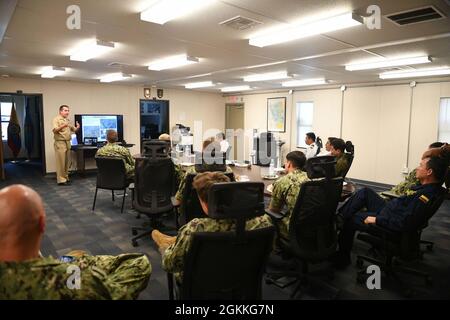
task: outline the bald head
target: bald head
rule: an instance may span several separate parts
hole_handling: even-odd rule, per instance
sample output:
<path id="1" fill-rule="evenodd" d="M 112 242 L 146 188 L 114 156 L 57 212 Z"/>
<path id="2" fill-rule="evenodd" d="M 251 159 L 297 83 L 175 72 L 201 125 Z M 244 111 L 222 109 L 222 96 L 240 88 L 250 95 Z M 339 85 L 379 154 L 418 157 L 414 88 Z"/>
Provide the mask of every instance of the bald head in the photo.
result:
<path id="1" fill-rule="evenodd" d="M 43 204 L 41 198 L 35 191 L 28 187 L 21 185 L 13 185 L 0 190 L 0 261 L 18 261 L 25 260 L 37 257 L 39 250 L 40 242 L 45 226 L 45 214 Z"/>

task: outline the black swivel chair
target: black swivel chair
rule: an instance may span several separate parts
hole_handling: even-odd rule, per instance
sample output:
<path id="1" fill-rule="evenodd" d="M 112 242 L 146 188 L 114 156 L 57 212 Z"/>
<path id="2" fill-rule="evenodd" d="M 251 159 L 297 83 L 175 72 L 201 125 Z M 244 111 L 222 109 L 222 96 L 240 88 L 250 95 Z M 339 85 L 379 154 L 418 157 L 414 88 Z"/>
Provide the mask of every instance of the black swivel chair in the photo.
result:
<path id="1" fill-rule="evenodd" d="M 347 150 L 344 154 L 348 162 L 348 166 L 346 170 L 344 172 L 342 176 L 345 181 L 347 185 L 343 190 L 342 195 L 340 201 L 344 201 L 352 195 L 356 189 L 356 184 L 346 177 L 347 174 L 350 169 L 354 159 L 354 154 L 355 150 L 353 144 L 351 150 Z"/>
<path id="2" fill-rule="evenodd" d="M 197 192 L 192 186 L 193 181 L 197 173 L 208 172 L 206 171 L 215 172 L 213 171 L 224 172 L 225 175 L 229 177 L 231 182 L 236 181 L 233 172 L 227 173 L 225 172 L 227 168 L 225 162 L 225 155 L 222 153 L 218 153 L 216 157 L 215 155 L 209 157 L 201 153 L 195 153 L 196 159 L 195 169 L 196 173 L 188 173 L 185 178 L 185 187 L 182 195 L 183 201 L 177 206 L 175 199 L 171 199 L 176 209 L 176 215 L 178 216 L 176 226 L 179 227 L 179 221 L 184 225 L 193 219 L 205 217 L 205 214 L 199 202 Z"/>
<path id="3" fill-rule="evenodd" d="M 112 194 L 112 200 L 115 201 L 114 192 L 116 190 L 123 190 L 123 198 L 122 202 L 121 211 L 123 213 L 124 206 L 126 194 L 126 189 L 129 185 L 130 181 L 127 177 L 126 173 L 125 164 L 122 158 L 106 157 L 97 157 L 95 158 L 98 170 L 97 177 L 96 187 L 93 204 L 92 210 L 95 210 L 96 201 L 98 189 L 104 189 L 111 190 Z"/>
<path id="4" fill-rule="evenodd" d="M 135 237 L 131 238 L 133 246 L 138 246 L 137 239 L 150 235 L 153 229 L 157 228 L 161 229 L 160 217 L 167 213 L 173 213 L 173 208 L 171 198 L 174 192 L 175 184 L 175 171 L 173 161 L 168 157 L 160 157 L 155 154 L 153 158 L 140 158 L 136 159 L 135 174 L 135 194 L 133 202 L 133 206 L 135 210 L 146 215 L 150 219 L 149 228 L 133 227 L 131 232 Z M 137 230 L 145 230 L 141 234 L 137 234 Z"/>
<path id="5" fill-rule="evenodd" d="M 335 177 L 335 166 L 336 160 L 331 156 L 322 156 L 308 159 L 306 166 L 308 176 L 311 180 L 302 184 L 295 206 L 291 214 L 289 225 L 289 238 L 288 242 L 278 239 L 277 243 L 280 248 L 284 259 L 293 259 L 295 270 L 272 273 L 269 273 L 266 282 L 283 288 L 287 284 L 278 282 L 281 278 L 294 277 L 299 280 L 298 284 L 291 294 L 292 299 L 305 284 L 314 284 L 333 292 L 333 298 L 337 296 L 338 290 L 330 286 L 323 281 L 309 273 L 309 264 L 315 264 L 327 261 L 336 251 L 337 245 L 337 235 L 335 213 L 341 194 L 343 181 L 342 177 Z M 274 220 L 282 219 L 284 215 L 266 211 Z M 329 278 L 333 276 L 332 270 L 327 270 Z"/>
<path id="6" fill-rule="evenodd" d="M 170 142 L 168 141 L 156 140 L 146 140 L 142 142 L 142 151 L 143 149 L 142 155 L 145 157 L 168 157 L 170 154 Z"/>
<path id="7" fill-rule="evenodd" d="M 432 279 L 428 273 L 417 270 L 395 262 L 401 261 L 404 263 L 409 263 L 422 258 L 422 252 L 420 246 L 422 242 L 420 238 L 422 233 L 423 229 L 427 227 L 429 219 L 434 215 L 441 205 L 448 191 L 442 188 L 441 192 L 430 200 L 428 204 L 422 209 L 412 212 L 403 231 L 397 232 L 372 224 L 366 232 L 360 232 L 357 236 L 358 239 L 372 245 L 371 252 L 375 253 L 376 257 L 372 257 L 361 255 L 357 255 L 357 266 L 361 268 L 357 274 L 357 278 L 358 282 L 363 282 L 366 275 L 366 269 L 362 268 L 365 261 L 378 266 L 388 275 L 392 277 L 400 286 L 403 292 L 407 296 L 411 296 L 413 292 L 412 288 L 408 287 L 398 276 L 399 273 L 404 273 L 422 277 L 427 285 L 431 285 Z M 383 259 L 377 258 L 382 257 Z"/>
<path id="8" fill-rule="evenodd" d="M 235 221 L 235 230 L 224 232 L 196 232 L 192 234 L 192 242 L 184 260 L 182 285 L 178 288 L 178 298 L 199 300 L 203 299 L 238 300 L 261 299 L 262 277 L 267 259 L 272 249 L 274 230 L 273 226 L 252 230 L 245 230 L 246 221 L 253 218 L 264 214 L 264 183 L 237 182 L 214 184 L 208 194 L 208 201 L 209 219 L 231 219 Z M 173 279 L 172 274 L 168 274 L 169 296 L 172 300 L 174 296 Z"/>

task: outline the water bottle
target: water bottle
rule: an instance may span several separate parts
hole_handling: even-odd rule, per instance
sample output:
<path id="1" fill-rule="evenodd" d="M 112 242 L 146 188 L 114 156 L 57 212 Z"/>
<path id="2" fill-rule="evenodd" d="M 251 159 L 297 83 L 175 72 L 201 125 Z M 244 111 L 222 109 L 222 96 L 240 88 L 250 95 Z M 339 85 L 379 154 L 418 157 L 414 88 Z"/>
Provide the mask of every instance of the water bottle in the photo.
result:
<path id="1" fill-rule="evenodd" d="M 274 159 L 271 159 L 270 163 L 269 172 L 269 176 L 274 176 L 275 174 L 275 170 Z"/>
<path id="2" fill-rule="evenodd" d="M 190 153 L 191 155 L 190 149 L 190 145 L 186 145 L 184 151 L 185 162 L 190 162 Z"/>

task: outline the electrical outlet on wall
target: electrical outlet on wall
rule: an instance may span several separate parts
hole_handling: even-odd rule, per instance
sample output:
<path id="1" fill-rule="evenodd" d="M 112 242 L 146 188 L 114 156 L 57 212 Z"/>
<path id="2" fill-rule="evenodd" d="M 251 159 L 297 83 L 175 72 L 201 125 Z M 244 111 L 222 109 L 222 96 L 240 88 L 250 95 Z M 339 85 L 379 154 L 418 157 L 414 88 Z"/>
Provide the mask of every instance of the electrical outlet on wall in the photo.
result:
<path id="1" fill-rule="evenodd" d="M 409 170 L 407 166 L 404 166 L 402 170 L 403 175 L 404 174 L 408 174 L 409 172 Z"/>

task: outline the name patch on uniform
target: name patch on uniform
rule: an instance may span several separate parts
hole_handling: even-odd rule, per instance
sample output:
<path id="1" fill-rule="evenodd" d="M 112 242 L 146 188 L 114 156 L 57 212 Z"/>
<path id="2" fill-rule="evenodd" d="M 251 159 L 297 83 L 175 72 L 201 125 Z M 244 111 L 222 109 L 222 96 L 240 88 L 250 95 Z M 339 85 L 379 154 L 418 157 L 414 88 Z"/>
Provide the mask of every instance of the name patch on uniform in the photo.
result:
<path id="1" fill-rule="evenodd" d="M 428 203 L 429 202 L 429 198 L 428 198 L 424 195 L 422 195 L 418 198 L 424 203 Z"/>

